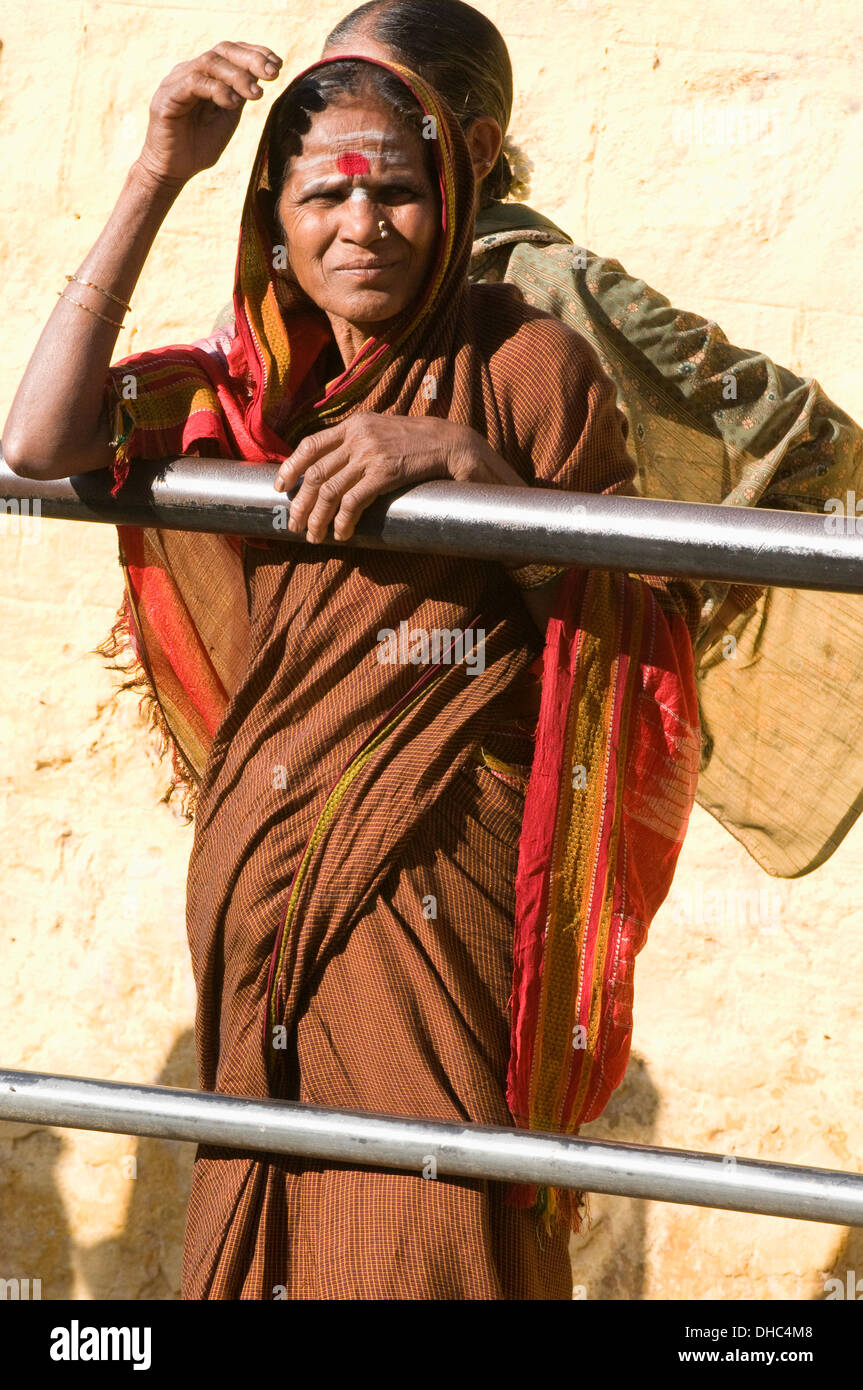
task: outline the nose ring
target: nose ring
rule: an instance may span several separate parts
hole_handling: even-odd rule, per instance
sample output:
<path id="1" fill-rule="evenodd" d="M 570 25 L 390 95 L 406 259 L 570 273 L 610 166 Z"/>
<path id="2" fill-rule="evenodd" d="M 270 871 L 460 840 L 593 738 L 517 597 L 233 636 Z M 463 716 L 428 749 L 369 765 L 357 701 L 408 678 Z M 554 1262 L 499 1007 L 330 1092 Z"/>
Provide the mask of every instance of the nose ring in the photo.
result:
<path id="1" fill-rule="evenodd" d="M 385 222 L 382 218 L 378 223 L 381 239 L 386 239 L 389 235 L 389 231 Z"/>

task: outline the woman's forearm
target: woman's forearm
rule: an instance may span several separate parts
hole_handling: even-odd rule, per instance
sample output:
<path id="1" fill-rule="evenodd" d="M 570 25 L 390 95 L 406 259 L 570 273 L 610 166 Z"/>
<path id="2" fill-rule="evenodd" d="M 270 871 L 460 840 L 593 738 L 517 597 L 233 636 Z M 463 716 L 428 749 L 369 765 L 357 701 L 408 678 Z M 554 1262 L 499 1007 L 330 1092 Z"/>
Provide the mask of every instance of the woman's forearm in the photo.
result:
<path id="1" fill-rule="evenodd" d="M 112 462 L 111 425 L 104 402 L 105 382 L 124 310 L 109 295 L 128 303 L 160 226 L 182 186 L 199 171 L 214 166 L 231 139 L 247 101 L 262 97 L 261 81 L 274 81 L 283 61 L 266 46 L 224 40 L 194 60 L 176 64 L 160 84 L 150 104 L 147 132 L 142 152 L 131 169 L 107 226 L 52 312 L 26 370 L 4 430 L 3 444 L 7 465 L 24 477 L 46 480 L 106 467 Z"/>
<path id="2" fill-rule="evenodd" d="M 105 228 L 57 302 L 40 337 L 14 399 L 3 435 L 3 450 L 8 467 L 25 477 L 42 480 L 66 477 L 108 466 L 111 460 L 111 423 L 104 405 L 104 384 L 120 329 L 106 320 L 121 321 L 124 310 L 106 295 L 77 281 L 89 281 L 125 301 L 129 301 L 158 231 L 182 184 L 157 181 L 136 162 L 132 167 Z"/>

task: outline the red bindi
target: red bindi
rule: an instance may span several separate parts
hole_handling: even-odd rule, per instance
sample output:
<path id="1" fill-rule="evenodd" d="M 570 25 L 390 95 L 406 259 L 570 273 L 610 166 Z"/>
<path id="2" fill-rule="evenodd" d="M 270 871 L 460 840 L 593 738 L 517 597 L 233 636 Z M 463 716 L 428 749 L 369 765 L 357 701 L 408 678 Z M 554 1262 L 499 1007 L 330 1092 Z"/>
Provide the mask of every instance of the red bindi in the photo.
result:
<path id="1" fill-rule="evenodd" d="M 339 157 L 337 164 L 338 171 L 342 174 L 349 177 L 368 174 L 370 170 L 369 160 L 359 152 L 348 152 Z"/>

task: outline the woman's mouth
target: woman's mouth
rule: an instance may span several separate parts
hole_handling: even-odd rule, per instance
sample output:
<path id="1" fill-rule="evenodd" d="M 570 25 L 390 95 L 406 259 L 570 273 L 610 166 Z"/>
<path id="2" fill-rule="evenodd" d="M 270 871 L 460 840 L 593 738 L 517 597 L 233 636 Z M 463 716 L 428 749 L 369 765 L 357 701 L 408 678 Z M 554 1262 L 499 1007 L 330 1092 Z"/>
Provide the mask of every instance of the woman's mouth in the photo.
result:
<path id="1" fill-rule="evenodd" d="M 392 271 L 396 263 L 390 262 L 365 261 L 346 264 L 337 268 L 337 273 L 347 274 L 355 278 L 366 280 L 374 280 Z"/>

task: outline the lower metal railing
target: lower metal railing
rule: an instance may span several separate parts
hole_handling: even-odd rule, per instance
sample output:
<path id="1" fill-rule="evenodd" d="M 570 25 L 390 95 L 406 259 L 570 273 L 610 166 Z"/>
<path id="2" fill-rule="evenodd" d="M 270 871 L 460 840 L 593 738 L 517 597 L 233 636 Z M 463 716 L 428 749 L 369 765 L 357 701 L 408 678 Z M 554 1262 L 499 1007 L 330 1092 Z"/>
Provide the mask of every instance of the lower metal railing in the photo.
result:
<path id="1" fill-rule="evenodd" d="M 455 1176 L 587 1190 L 593 1192 L 863 1227 L 863 1176 L 831 1170 L 793 1166 L 766 1161 L 506 1129 L 358 1112 L 336 1111 L 284 1102 L 2 1069 L 0 1073 L 0 1120 L 187 1141 L 245 1151 L 316 1158 L 358 1165 L 406 1170 L 431 1176 Z"/>

